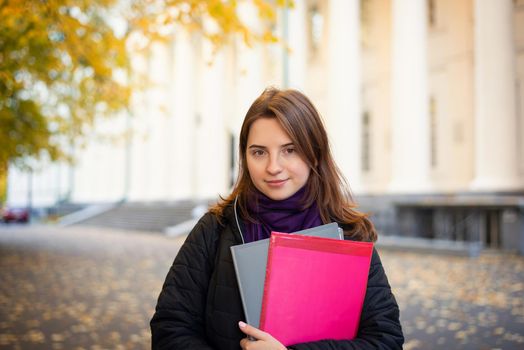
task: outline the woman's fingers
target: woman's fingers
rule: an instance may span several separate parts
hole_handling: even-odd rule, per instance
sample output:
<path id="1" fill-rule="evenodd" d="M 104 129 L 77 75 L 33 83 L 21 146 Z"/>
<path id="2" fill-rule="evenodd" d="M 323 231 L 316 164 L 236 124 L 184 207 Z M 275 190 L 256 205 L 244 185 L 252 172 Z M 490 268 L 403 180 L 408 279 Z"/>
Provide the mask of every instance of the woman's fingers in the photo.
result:
<path id="1" fill-rule="evenodd" d="M 247 335 L 252 337 L 257 340 L 267 340 L 270 336 L 265 332 L 257 328 L 247 324 L 244 322 L 240 321 L 239 323 L 239 327 L 241 331 Z"/>
<path id="2" fill-rule="evenodd" d="M 239 326 L 240 330 L 247 335 L 247 338 L 242 339 L 240 343 L 241 348 L 245 350 L 253 350 L 257 349 L 270 350 L 284 350 L 287 348 L 268 333 L 263 331 L 244 322 L 240 321 Z"/>

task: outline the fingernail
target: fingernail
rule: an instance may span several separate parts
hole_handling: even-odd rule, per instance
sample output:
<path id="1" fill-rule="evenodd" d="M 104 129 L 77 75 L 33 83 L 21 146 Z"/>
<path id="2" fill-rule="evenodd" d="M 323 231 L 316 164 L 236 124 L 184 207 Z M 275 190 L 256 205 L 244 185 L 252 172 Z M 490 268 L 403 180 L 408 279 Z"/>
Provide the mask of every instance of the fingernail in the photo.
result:
<path id="1" fill-rule="evenodd" d="M 239 327 L 244 328 L 248 325 L 244 322 L 240 321 L 239 321 Z"/>

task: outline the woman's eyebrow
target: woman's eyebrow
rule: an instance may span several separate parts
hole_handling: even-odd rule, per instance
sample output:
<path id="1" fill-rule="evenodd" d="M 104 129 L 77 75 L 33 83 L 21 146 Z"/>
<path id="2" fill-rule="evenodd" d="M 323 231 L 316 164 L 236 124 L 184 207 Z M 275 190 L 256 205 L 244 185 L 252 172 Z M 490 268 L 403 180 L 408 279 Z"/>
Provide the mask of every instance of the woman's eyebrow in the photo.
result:
<path id="1" fill-rule="evenodd" d="M 268 147 L 260 145 L 253 144 L 249 146 L 248 145 L 248 149 L 253 148 L 260 148 L 265 149 Z M 287 143 L 280 146 L 281 147 L 295 146 L 294 145 L 294 143 L 292 142 L 288 143 Z"/>

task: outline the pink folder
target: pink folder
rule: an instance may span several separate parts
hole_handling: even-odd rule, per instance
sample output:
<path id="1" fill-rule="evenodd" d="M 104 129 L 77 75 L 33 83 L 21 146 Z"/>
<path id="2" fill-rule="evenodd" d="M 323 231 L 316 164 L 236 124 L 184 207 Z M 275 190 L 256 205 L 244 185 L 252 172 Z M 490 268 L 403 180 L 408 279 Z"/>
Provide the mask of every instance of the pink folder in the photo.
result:
<path id="1" fill-rule="evenodd" d="M 356 336 L 366 290 L 373 244 L 368 242 L 343 241 L 331 239 L 291 234 L 283 234 L 275 232 L 271 234 L 260 322 L 260 328 L 269 333 L 286 346 L 300 343 L 326 339 L 352 339 Z"/>

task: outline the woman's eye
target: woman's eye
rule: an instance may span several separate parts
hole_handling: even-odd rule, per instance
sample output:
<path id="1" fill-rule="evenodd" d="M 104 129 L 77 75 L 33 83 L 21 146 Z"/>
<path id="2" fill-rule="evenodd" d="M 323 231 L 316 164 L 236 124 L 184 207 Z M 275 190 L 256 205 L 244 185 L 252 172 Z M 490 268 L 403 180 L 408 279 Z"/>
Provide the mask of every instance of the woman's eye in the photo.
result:
<path id="1" fill-rule="evenodd" d="M 286 148 L 285 150 L 284 148 L 284 153 L 289 154 L 291 154 L 295 152 L 295 149 L 293 148 Z"/>
<path id="2" fill-rule="evenodd" d="M 264 151 L 262 150 L 253 150 L 252 153 L 253 156 L 258 157 L 262 156 L 264 153 Z"/>

